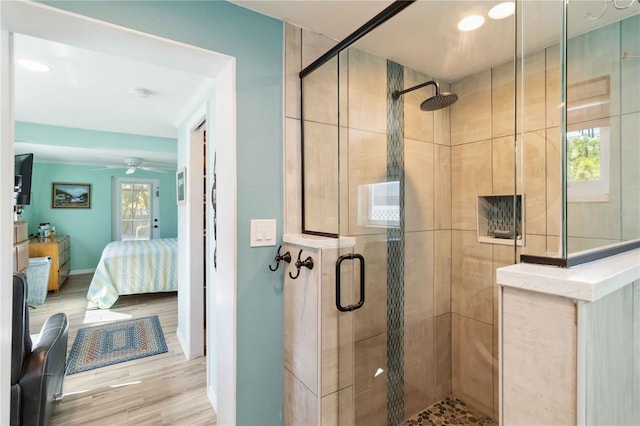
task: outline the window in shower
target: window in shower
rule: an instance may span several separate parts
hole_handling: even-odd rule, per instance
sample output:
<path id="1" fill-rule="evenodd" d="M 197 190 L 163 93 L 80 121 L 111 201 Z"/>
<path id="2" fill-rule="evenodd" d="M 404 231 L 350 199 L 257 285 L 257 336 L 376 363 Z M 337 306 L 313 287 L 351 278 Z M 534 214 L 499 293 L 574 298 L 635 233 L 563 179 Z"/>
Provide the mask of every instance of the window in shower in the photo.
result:
<path id="1" fill-rule="evenodd" d="M 592 125 L 568 131 L 567 136 L 567 178 L 568 202 L 604 202 L 609 200 L 609 126 Z"/>
<path id="2" fill-rule="evenodd" d="M 385 182 L 375 183 L 359 186 L 358 196 L 359 224 L 364 226 L 377 227 L 400 227 L 400 181 Z"/>

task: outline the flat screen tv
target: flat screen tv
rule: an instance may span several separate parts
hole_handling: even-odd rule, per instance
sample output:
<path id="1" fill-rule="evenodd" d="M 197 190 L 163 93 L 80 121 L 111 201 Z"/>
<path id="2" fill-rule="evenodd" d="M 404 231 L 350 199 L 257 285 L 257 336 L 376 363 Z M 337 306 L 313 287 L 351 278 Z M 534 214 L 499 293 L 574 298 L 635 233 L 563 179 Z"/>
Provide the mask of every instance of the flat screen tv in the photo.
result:
<path id="1" fill-rule="evenodd" d="M 16 155 L 15 156 L 15 168 L 14 175 L 15 173 L 14 196 L 14 205 L 30 205 L 31 186 L 33 162 L 33 153 Z"/>

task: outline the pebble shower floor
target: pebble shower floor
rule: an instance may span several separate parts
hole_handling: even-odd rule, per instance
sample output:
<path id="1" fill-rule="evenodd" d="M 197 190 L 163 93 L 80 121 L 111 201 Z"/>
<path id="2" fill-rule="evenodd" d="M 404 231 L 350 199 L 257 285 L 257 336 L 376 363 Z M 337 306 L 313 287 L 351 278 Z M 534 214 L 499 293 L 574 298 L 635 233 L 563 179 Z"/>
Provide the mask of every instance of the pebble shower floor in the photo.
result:
<path id="1" fill-rule="evenodd" d="M 457 398 L 447 397 L 448 398 L 434 404 L 401 424 L 401 426 L 416 425 L 472 425 L 497 426 L 497 424 L 491 417 L 478 413 L 476 410 Z"/>

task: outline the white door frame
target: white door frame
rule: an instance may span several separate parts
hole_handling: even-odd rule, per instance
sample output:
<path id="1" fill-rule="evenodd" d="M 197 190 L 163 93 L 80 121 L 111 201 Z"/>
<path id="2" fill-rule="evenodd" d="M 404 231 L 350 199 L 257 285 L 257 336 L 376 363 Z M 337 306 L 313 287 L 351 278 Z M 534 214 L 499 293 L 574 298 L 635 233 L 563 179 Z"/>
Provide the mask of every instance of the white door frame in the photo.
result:
<path id="1" fill-rule="evenodd" d="M 112 241 L 117 241 L 121 240 L 122 235 L 122 212 L 120 207 L 120 203 L 122 198 L 122 183 L 126 182 L 150 185 L 150 206 L 149 231 L 150 239 L 155 239 L 160 238 L 160 229 L 161 223 L 159 219 L 159 178 L 142 178 L 134 177 L 112 176 L 112 216 Z M 157 227 L 153 224 L 156 223 Z"/>
<path id="2" fill-rule="evenodd" d="M 236 424 L 236 290 L 237 283 L 236 162 L 236 145 L 235 58 L 218 53 L 101 21 L 34 2 L 12 1 L 0 3 L 0 248 L 4 254 L 12 250 L 12 183 L 14 149 L 12 33 L 19 33 L 174 68 L 215 78 L 215 101 L 210 107 L 212 111 L 208 121 L 215 130 L 212 135 L 218 142 L 219 165 L 225 164 L 218 171 L 218 192 L 219 201 L 225 201 L 226 210 L 218 215 L 218 227 L 225 230 L 218 237 L 219 268 L 214 275 L 216 285 L 209 302 L 207 323 L 215 326 L 216 345 L 214 354 L 208 353 L 207 360 L 216 362 L 211 367 L 217 371 L 216 383 L 208 383 L 209 396 L 217 412 L 218 424 Z M 11 287 L 5 286 L 7 291 L 0 301 L 0 424 L 9 424 L 11 331 Z M 0 261 L 0 281 L 10 283 L 12 267 L 8 256 L 1 256 Z M 179 294 L 190 282 L 179 282 Z"/>

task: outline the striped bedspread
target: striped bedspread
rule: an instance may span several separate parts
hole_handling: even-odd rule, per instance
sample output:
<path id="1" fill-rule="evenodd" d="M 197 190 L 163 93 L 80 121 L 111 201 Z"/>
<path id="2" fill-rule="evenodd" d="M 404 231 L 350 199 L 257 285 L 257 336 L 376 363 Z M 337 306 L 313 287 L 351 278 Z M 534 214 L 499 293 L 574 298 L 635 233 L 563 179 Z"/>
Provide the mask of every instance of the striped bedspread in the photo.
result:
<path id="1" fill-rule="evenodd" d="M 89 288 L 87 296 L 88 300 L 102 309 L 110 308 L 121 295 L 143 293 L 177 291 L 178 286 L 177 273 L 177 239 L 167 239 L 139 240 L 110 242 L 104 249 Z"/>

